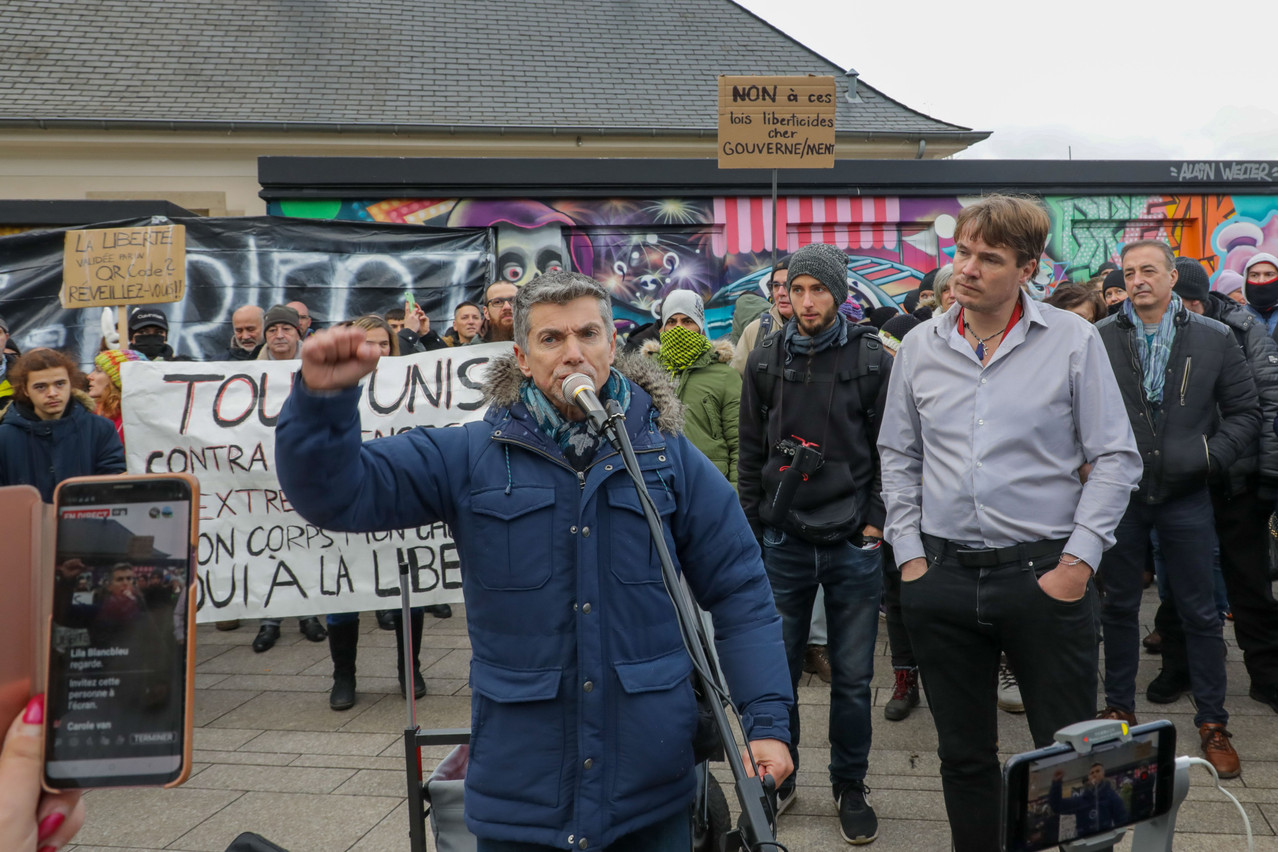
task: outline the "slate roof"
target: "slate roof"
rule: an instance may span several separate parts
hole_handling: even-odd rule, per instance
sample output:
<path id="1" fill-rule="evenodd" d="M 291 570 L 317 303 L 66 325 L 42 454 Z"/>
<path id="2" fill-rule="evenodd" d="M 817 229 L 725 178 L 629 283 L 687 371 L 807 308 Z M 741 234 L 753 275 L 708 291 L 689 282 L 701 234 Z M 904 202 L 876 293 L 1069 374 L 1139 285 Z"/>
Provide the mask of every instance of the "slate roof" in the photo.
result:
<path id="1" fill-rule="evenodd" d="M 267 124 L 353 132 L 450 127 L 467 130 L 532 127 L 687 130 L 716 128 L 718 74 L 835 74 L 842 99 L 844 71 L 730 0 L 179 0 L 3 0 L 0 13 L 0 126 L 110 123 L 136 125 L 197 122 Z M 913 111 L 861 82 L 862 104 L 839 103 L 838 130 L 868 133 L 987 136 Z"/>

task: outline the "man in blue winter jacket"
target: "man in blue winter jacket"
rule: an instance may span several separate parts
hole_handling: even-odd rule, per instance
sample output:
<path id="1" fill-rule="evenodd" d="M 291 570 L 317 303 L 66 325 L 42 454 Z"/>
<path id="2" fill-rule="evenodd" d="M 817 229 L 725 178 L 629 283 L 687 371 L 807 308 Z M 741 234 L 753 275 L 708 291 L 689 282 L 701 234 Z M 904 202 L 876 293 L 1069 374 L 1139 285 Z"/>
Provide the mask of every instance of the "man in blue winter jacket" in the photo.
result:
<path id="1" fill-rule="evenodd" d="M 698 717 L 689 677 L 692 670 L 637 495 L 617 453 L 594 434 L 559 386 L 573 372 L 590 376 L 601 399 L 618 401 L 676 565 L 714 621 L 718 654 L 759 769 L 779 782 L 790 773 L 788 714 L 793 699 L 776 611 L 756 543 L 728 481 L 680 433 L 681 407 L 660 367 L 639 358 L 613 366 L 616 348 L 608 293 L 597 282 L 581 274 L 554 271 L 520 288 L 515 304 L 514 353 L 491 362 L 485 389 L 490 406 L 483 421 L 452 428 L 426 429 L 361 443 L 358 382 L 376 367 L 378 353 L 365 345 L 363 330 L 335 329 L 313 335 L 303 352 L 301 374 L 277 424 L 278 477 L 292 505 L 309 521 L 331 530 L 374 531 L 447 522 L 459 548 L 471 646 L 472 736 L 466 787 L 466 821 L 482 852 L 531 852 L 548 848 L 686 850 L 691 842 L 688 815 L 694 788 L 692 740 Z"/>

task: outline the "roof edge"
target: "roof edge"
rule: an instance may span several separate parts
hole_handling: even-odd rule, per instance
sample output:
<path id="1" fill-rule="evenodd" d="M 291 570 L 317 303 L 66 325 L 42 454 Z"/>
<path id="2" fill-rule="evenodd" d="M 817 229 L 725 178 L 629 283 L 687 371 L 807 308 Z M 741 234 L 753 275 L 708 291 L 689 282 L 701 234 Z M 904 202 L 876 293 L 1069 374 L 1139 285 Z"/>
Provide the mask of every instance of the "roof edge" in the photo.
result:
<path id="1" fill-rule="evenodd" d="M 345 133 L 371 135 L 378 134 L 465 134 L 488 135 L 526 134 L 560 136 L 584 135 L 599 136 L 691 136 L 709 138 L 717 136 L 717 128 L 635 126 L 537 125 L 511 125 L 367 123 L 312 121 L 236 121 L 196 119 L 170 120 L 166 119 L 26 118 L 0 117 L 0 129 L 63 130 L 135 130 L 155 132 L 220 132 Z M 974 143 L 988 138 L 993 132 L 958 129 L 915 131 L 836 130 L 836 138 L 887 139 L 950 139 Z"/>

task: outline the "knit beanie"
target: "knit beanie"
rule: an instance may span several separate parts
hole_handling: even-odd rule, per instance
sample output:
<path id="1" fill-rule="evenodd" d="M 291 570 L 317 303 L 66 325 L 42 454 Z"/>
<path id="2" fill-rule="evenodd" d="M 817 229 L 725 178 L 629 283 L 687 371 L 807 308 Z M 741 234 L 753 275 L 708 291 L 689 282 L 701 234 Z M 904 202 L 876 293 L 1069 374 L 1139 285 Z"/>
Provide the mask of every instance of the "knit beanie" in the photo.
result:
<path id="1" fill-rule="evenodd" d="M 1102 295 L 1110 289 L 1115 288 L 1122 290 L 1126 293 L 1126 286 L 1122 270 L 1116 268 L 1107 273 L 1101 288 Z"/>
<path id="2" fill-rule="evenodd" d="M 1243 276 L 1233 270 L 1225 269 L 1220 272 L 1212 288 L 1216 292 L 1221 294 L 1227 296 L 1243 288 L 1244 282 Z"/>
<path id="3" fill-rule="evenodd" d="M 147 357 L 141 353 L 131 349 L 122 349 L 120 350 L 106 350 L 97 354 L 94 359 L 95 366 L 109 377 L 111 381 L 117 389 L 121 389 L 120 365 L 129 361 L 149 361 Z"/>
<path id="4" fill-rule="evenodd" d="M 938 270 L 934 269 L 924 274 L 922 279 L 918 288 L 919 291 L 930 290 L 934 290 L 934 280 Z"/>
<path id="5" fill-rule="evenodd" d="M 1209 297 L 1210 285 L 1207 274 L 1200 263 L 1192 258 L 1178 257 L 1175 260 L 1175 268 L 1178 274 L 1177 281 L 1173 288 L 1174 292 L 1183 299 L 1205 302 Z"/>
<path id="6" fill-rule="evenodd" d="M 870 324 L 876 328 L 881 329 L 886 322 L 896 316 L 901 315 L 899 310 L 894 307 L 885 306 L 877 308 L 870 312 L 869 319 Z"/>
<path id="7" fill-rule="evenodd" d="M 300 333 L 300 317 L 297 310 L 286 305 L 273 305 L 265 314 L 262 327 L 264 331 L 269 330 L 273 325 L 282 324 L 290 325 Z"/>
<path id="8" fill-rule="evenodd" d="M 908 314 L 899 314 L 886 322 L 880 331 L 879 337 L 889 349 L 895 352 L 899 346 L 905 335 L 920 324 L 919 320 Z"/>
<path id="9" fill-rule="evenodd" d="M 847 256 L 841 249 L 829 244 L 814 243 L 803 247 L 792 254 L 789 261 L 788 287 L 792 289 L 795 278 L 801 275 L 812 276 L 829 290 L 833 296 L 835 304 L 840 306 L 846 301 L 848 294 L 847 267 Z"/>
<path id="10" fill-rule="evenodd" d="M 675 314 L 683 314 L 693 319 L 699 327 L 701 334 L 706 335 L 706 330 L 704 312 L 704 305 L 702 299 L 697 293 L 687 290 L 676 290 L 668 295 L 662 302 L 661 311 L 661 322 L 662 328 Z"/>

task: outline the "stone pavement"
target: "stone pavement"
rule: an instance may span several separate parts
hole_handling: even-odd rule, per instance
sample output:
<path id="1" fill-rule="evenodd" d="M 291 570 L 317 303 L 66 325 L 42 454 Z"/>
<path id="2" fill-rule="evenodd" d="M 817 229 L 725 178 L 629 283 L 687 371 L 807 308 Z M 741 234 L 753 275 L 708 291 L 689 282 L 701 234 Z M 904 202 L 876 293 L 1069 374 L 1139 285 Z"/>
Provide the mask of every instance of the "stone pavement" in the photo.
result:
<path id="1" fill-rule="evenodd" d="M 406 783 L 401 741 L 407 713 L 395 679 L 394 633 L 379 630 L 369 613 L 361 621 L 357 706 L 341 714 L 327 708 L 331 669 L 326 643 L 307 643 L 289 618 L 277 647 L 259 656 L 248 647 L 257 629 L 252 621 L 233 632 L 216 632 L 210 624 L 199 627 L 193 772 L 185 786 L 171 790 L 97 790 L 85 794 L 89 820 L 70 849 L 80 852 L 157 851 L 222 852 L 240 831 L 254 830 L 292 852 L 399 852 L 409 849 Z M 934 729 L 925 703 L 905 721 L 891 724 L 877 709 L 868 783 L 880 822 L 880 836 L 871 850 L 948 850 Z M 1225 783 L 1247 810 L 1260 852 L 1278 852 L 1278 714 L 1247 697 L 1248 681 L 1228 624 L 1230 726 L 1243 762 L 1243 776 Z M 828 686 L 807 675 L 799 688 L 805 734 L 798 800 L 781 819 L 780 841 L 796 852 L 848 849 L 838 833 L 836 811 L 826 779 Z M 430 693 L 418 705 L 418 720 L 423 729 L 469 726 L 468 644 L 463 607 L 455 605 L 453 619 L 427 618 L 421 660 Z M 1212 785 L 1205 770 L 1194 768 L 1188 800 L 1180 811 L 1176 850 L 1246 850 L 1241 817 Z M 1181 755 L 1198 753 L 1189 698 L 1157 710 L 1143 701 L 1143 689 L 1158 671 L 1158 657 L 1142 656 L 1137 713 L 1142 722 L 1165 717 L 1176 723 Z M 1005 757 L 1032 747 L 1024 717 L 1000 713 L 1000 743 Z M 880 661 L 874 679 L 876 709 L 881 708 L 891 695 L 891 672 L 883 629 L 879 631 Z M 1157 599 L 1147 590 L 1142 617 L 1148 631 Z M 432 768 L 449 748 L 425 749 L 422 764 Z"/>

